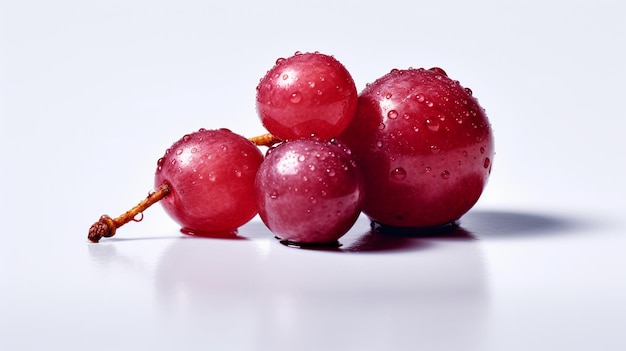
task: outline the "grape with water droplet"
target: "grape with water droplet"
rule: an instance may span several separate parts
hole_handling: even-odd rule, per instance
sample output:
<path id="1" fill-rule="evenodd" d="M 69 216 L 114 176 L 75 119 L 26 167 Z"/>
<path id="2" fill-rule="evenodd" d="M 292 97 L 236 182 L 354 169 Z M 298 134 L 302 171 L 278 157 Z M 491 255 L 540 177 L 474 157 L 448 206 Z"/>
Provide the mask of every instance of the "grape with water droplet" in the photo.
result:
<path id="1" fill-rule="evenodd" d="M 257 174 L 255 184 L 255 194 L 259 208 L 259 215 L 268 228 L 285 244 L 306 247 L 314 246 L 318 247 L 337 246 L 337 240 L 351 228 L 360 213 L 363 196 L 363 185 L 361 174 L 348 149 L 336 140 L 328 142 L 311 139 L 300 139 L 282 143 L 271 150 L 261 165 Z"/>
<path id="2" fill-rule="evenodd" d="M 492 131 L 487 117 L 470 90 L 462 87 L 458 81 L 451 80 L 441 68 L 394 70 L 368 85 L 360 94 L 356 115 L 350 125 L 340 136 L 351 149 L 360 164 L 365 182 L 365 198 L 362 211 L 373 221 L 388 227 L 421 228 L 444 225 L 456 221 L 476 203 L 486 185 L 491 169 L 494 151 Z M 397 118 L 398 114 L 407 118 Z"/>
<path id="3" fill-rule="evenodd" d="M 249 221 L 257 212 L 257 206 L 253 195 L 253 186 L 256 172 L 263 159 L 261 152 L 253 142 L 226 129 L 214 130 L 199 129 L 199 131 L 186 135 L 172 145 L 158 161 L 155 176 L 155 191 L 150 193 L 146 199 L 130 210 L 115 219 L 105 215 L 90 228 L 88 238 L 91 242 L 97 242 L 103 237 L 110 237 L 114 235 L 117 228 L 131 221 L 140 221 L 143 217 L 143 211 L 155 203 L 160 202 L 168 214 L 182 227 L 182 231 L 187 234 L 205 236 L 225 236 L 234 235 L 239 227 Z M 276 142 L 276 138 L 263 136 L 253 141 L 259 144 Z"/>
<path id="4" fill-rule="evenodd" d="M 357 92 L 355 84 L 347 69 L 334 57 L 318 53 L 300 53 L 287 58 L 277 60 L 275 66 L 271 68 L 261 80 L 257 87 L 256 105 L 258 114 L 263 124 L 270 133 L 283 140 L 296 139 L 313 135 L 317 138 L 327 140 L 337 136 L 343 131 L 353 117 L 356 110 L 357 100 Z"/>

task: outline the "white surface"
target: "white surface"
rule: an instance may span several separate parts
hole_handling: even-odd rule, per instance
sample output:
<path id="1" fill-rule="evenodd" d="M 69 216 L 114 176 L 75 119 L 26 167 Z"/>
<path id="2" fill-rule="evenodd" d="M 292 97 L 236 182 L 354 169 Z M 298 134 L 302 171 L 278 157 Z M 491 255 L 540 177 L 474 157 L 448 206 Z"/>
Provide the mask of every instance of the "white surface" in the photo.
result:
<path id="1" fill-rule="evenodd" d="M 0 1 L 0 165 L 2 240 L 0 244 L 0 350 L 125 350 L 138 349 L 293 350 L 626 350 L 626 266 L 624 157 L 626 57 L 622 48 L 626 30 L 618 1 L 471 1 L 263 1 L 206 2 L 202 1 Z M 489 186 L 477 206 L 463 218 L 464 235 L 450 238 L 385 238 L 368 233 L 368 221 L 362 217 L 337 252 L 304 251 L 282 247 L 257 219 L 244 227 L 239 241 L 185 238 L 158 206 L 146 212 L 144 222 L 127 224 L 115 237 L 96 245 L 85 242 L 88 226 L 102 214 L 118 215 L 142 199 L 151 188 L 157 159 L 180 135 L 197 129 L 227 127 L 249 137 L 264 132 L 253 111 L 256 82 L 276 60 L 298 50 L 334 54 L 352 72 L 359 89 L 392 68 L 439 66 L 471 89 L 487 110 L 495 131 L 497 156 Z"/>

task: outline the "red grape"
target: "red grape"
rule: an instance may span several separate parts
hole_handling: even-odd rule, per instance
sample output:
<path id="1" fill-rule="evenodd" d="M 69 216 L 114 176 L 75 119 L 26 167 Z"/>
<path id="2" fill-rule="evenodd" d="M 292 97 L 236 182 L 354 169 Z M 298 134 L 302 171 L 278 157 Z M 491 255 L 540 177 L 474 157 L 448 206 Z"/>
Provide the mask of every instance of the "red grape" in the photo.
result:
<path id="1" fill-rule="evenodd" d="M 226 235 L 235 233 L 238 227 L 244 224 L 256 215 L 257 207 L 254 197 L 254 179 L 259 166 L 263 159 L 261 152 L 251 141 L 226 129 L 214 130 L 202 130 L 185 136 L 167 149 L 163 158 L 159 159 L 154 181 L 157 187 L 164 183 L 169 185 L 170 192 L 161 202 L 166 212 L 181 225 L 184 233 L 202 236 Z"/>
<path id="2" fill-rule="evenodd" d="M 283 140 L 314 136 L 325 140 L 335 137 L 341 133 L 352 119 L 356 110 L 357 100 L 357 91 L 353 80 L 346 68 L 337 60 L 331 56 L 318 53 L 297 53 L 292 57 L 277 60 L 276 64 L 261 80 L 257 88 L 257 94 L 256 101 L 258 114 L 263 124 L 270 133 Z"/>
<path id="3" fill-rule="evenodd" d="M 335 141 L 328 142 L 310 139 L 300 139 L 282 143 L 269 151 L 256 176 L 255 187 L 256 198 L 259 205 L 259 214 L 262 220 L 275 235 L 286 242 L 301 245 L 336 245 L 338 239 L 350 229 L 358 217 L 363 196 L 363 184 L 360 172 L 348 149 Z"/>
<path id="4" fill-rule="evenodd" d="M 469 90 L 447 76 L 441 68 L 394 70 L 367 86 L 360 95 L 356 116 L 341 137 L 352 150 L 363 172 L 366 190 L 363 211 L 371 220 L 387 226 L 405 227 L 427 227 L 443 225 L 457 220 L 476 203 L 481 194 L 490 174 L 494 151 L 492 131 L 487 116 Z"/>

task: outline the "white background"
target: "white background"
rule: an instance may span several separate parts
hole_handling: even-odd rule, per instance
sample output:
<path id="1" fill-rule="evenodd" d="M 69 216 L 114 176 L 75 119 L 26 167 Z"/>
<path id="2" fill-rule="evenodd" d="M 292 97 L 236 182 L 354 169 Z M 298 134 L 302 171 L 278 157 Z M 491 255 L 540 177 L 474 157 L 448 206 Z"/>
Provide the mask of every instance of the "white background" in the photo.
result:
<path id="1" fill-rule="evenodd" d="M 0 0 L 0 350 L 146 349 L 233 350 L 626 350 L 625 170 L 625 67 L 623 6 L 617 1 L 321 1 L 269 1 Z M 127 224 L 115 237 L 93 245 L 86 241 L 87 228 L 102 214 L 119 215 L 151 191 L 156 160 L 181 135 L 199 129 L 225 127 L 247 136 L 264 133 L 254 109 L 255 86 L 277 58 L 289 56 L 297 50 L 331 53 L 351 71 L 359 89 L 394 68 L 439 66 L 472 90 L 488 113 L 495 132 L 496 157 L 490 182 L 478 205 L 463 218 L 463 236 L 434 238 L 384 238 L 369 233 L 365 217 L 344 238 L 341 252 L 304 251 L 281 246 L 257 218 L 239 231 L 244 240 L 186 239 L 158 205 L 148 211 L 141 223 Z"/>

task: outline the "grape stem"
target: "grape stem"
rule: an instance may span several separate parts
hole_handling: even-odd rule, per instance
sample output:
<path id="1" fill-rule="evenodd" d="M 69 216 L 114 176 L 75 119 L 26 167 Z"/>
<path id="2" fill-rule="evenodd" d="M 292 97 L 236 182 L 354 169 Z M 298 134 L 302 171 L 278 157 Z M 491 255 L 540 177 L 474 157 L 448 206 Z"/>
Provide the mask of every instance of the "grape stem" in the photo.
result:
<path id="1" fill-rule="evenodd" d="M 263 146 L 270 147 L 282 141 L 282 140 L 273 135 L 269 133 L 249 138 L 249 140 L 253 142 L 255 145 L 259 146 Z"/>
<path id="2" fill-rule="evenodd" d="M 141 216 L 145 210 L 155 203 L 166 197 L 171 192 L 168 184 L 164 183 L 154 192 L 150 192 L 146 198 L 134 207 L 128 211 L 116 218 L 112 218 L 107 215 L 101 216 L 99 220 L 90 227 L 88 237 L 89 241 L 96 243 L 103 237 L 110 237 L 114 236 L 116 229 L 129 222 L 135 220 L 136 216 Z"/>
<path id="3" fill-rule="evenodd" d="M 94 243 L 98 243 L 101 238 L 114 236 L 117 229 L 130 221 L 139 221 L 138 216 L 142 216 L 144 211 L 154 204 L 166 197 L 170 192 L 170 188 L 167 183 L 163 183 L 155 192 L 150 192 L 146 198 L 134 207 L 118 217 L 112 218 L 107 215 L 102 215 L 99 220 L 90 227 L 88 235 L 88 240 Z M 270 147 L 280 142 L 280 139 L 269 133 L 249 138 L 255 145 Z"/>

